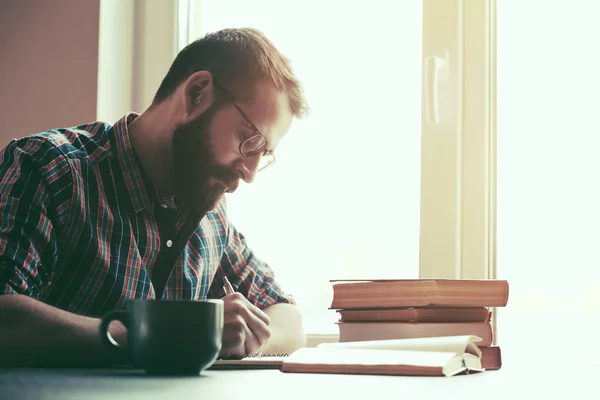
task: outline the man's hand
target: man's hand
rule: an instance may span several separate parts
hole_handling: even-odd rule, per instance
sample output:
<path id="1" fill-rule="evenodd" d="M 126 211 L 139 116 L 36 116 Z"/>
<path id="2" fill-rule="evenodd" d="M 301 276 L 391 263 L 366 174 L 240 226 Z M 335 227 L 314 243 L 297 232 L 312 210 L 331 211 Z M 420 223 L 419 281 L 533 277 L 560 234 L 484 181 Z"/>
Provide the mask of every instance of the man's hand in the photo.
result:
<path id="1" fill-rule="evenodd" d="M 108 351 L 99 334 L 100 319 L 77 315 L 48 305 L 30 297 L 20 294 L 0 295 L 0 368 L 20 366 L 35 367 L 62 367 L 103 366 L 128 362 L 114 352 Z M 121 344 L 126 344 L 126 328 L 116 321 L 110 325 L 111 335 Z"/>
<path id="2" fill-rule="evenodd" d="M 269 316 L 252 304 L 240 293 L 234 293 L 221 298 L 224 302 L 224 328 L 222 338 L 222 348 L 220 353 L 220 357 L 227 358 L 241 358 L 252 355 L 259 354 L 266 344 L 271 335 L 271 331 L 269 327 L 270 321 Z"/>

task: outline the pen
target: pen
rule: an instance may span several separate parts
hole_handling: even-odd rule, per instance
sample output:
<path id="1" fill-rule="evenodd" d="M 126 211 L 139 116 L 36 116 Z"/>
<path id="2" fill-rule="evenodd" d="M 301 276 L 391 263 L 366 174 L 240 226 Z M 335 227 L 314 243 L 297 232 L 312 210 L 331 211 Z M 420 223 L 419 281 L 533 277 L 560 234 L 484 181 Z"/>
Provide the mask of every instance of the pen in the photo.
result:
<path id="1" fill-rule="evenodd" d="M 235 291 L 232 285 L 226 276 L 225 277 L 224 275 L 222 279 L 224 284 L 223 286 L 223 290 L 226 296 L 234 293 Z"/>

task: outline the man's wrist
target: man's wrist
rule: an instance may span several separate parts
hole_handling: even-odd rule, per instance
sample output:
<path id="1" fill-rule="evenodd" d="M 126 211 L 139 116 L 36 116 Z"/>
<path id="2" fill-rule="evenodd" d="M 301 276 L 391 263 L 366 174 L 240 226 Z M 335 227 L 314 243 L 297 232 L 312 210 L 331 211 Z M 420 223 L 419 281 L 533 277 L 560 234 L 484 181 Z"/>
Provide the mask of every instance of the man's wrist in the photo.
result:
<path id="1" fill-rule="evenodd" d="M 305 335 L 301 332 L 291 332 L 282 327 L 272 326 L 271 329 L 272 334 L 261 352 L 261 355 L 267 355 L 290 354 L 300 348 L 305 346 L 306 342 Z"/>

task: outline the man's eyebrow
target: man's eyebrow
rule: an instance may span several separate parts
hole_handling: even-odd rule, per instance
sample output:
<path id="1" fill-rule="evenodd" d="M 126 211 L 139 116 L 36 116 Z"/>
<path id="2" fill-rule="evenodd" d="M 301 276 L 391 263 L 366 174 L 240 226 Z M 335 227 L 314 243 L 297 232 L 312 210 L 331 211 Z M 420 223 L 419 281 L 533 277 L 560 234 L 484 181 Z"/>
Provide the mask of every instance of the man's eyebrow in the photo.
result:
<path id="1" fill-rule="evenodd" d="M 244 121 L 245 125 L 249 128 L 255 133 L 261 133 L 255 125 L 247 121 Z"/>
<path id="2" fill-rule="evenodd" d="M 259 130 L 257 126 L 253 123 L 249 117 L 242 109 L 240 105 L 235 102 L 232 103 L 242 117 L 245 124 L 253 133 L 255 135 L 257 134 L 263 137 L 266 141 L 269 146 L 270 142 L 264 134 L 262 130 Z M 269 153 L 274 154 L 274 150 L 272 150 L 265 146 L 265 153 Z"/>
<path id="3" fill-rule="evenodd" d="M 241 120 L 241 125 L 245 128 L 251 131 L 251 134 L 254 135 L 261 132 L 252 124 L 247 122 L 248 121 L 243 120 L 242 122 Z"/>

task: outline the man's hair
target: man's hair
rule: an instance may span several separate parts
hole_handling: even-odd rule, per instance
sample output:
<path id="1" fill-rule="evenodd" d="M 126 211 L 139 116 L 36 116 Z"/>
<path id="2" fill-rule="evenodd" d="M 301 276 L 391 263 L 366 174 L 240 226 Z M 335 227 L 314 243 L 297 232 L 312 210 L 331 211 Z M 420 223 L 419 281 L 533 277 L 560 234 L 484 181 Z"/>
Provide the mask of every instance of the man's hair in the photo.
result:
<path id="1" fill-rule="evenodd" d="M 302 118 L 308 113 L 308 109 L 301 84 L 293 73 L 289 60 L 281 54 L 271 41 L 259 30 L 252 28 L 225 29 L 211 33 L 189 44 L 177 55 L 154 97 L 153 104 L 159 103 L 167 99 L 187 79 L 195 72 L 204 70 L 211 73 L 216 86 L 224 87 L 237 99 L 244 101 L 252 98 L 255 86 L 260 81 L 266 78 L 270 78 L 278 89 L 288 94 L 293 114 L 298 118 Z"/>

